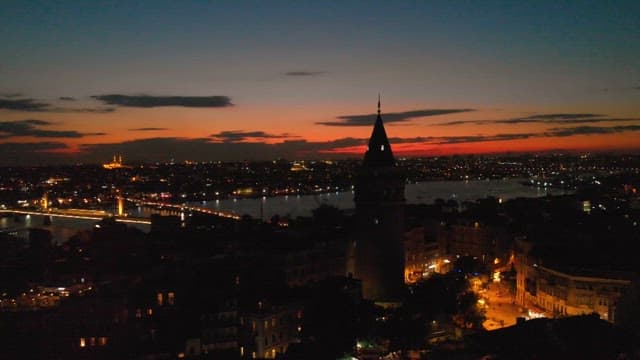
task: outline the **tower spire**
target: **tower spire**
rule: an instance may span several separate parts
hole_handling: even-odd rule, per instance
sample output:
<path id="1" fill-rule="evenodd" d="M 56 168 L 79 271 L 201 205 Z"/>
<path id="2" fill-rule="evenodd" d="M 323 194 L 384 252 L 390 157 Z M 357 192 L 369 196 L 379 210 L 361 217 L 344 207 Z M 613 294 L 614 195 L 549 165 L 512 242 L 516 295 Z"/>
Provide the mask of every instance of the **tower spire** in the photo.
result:
<path id="1" fill-rule="evenodd" d="M 393 166 L 395 162 L 382 120 L 381 115 L 381 109 L 380 94 L 378 94 L 378 111 L 372 134 L 369 141 L 368 148 L 365 154 L 364 164 L 368 164 L 370 166 Z"/>

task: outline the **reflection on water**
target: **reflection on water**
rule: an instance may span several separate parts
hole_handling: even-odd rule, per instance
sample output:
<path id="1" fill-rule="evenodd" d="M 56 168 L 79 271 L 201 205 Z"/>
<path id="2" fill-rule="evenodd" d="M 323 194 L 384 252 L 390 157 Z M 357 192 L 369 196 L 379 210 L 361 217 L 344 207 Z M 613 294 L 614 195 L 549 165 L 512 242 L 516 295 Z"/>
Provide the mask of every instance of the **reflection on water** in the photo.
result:
<path id="1" fill-rule="evenodd" d="M 459 202 L 470 201 L 491 196 L 506 200 L 521 197 L 535 197 L 563 194 L 567 192 L 556 189 L 545 189 L 522 185 L 522 179 L 507 179 L 503 180 L 449 181 L 433 181 L 406 185 L 405 196 L 409 204 L 432 203 L 437 197 L 445 200 L 454 199 Z M 354 209 L 353 191 L 310 195 L 295 195 L 256 199 L 235 199 L 219 200 L 197 203 L 193 203 L 189 205 L 204 207 L 224 211 L 229 211 L 240 215 L 247 214 L 255 218 L 269 219 L 274 215 L 294 217 L 301 216 L 310 216 L 313 210 L 322 204 L 331 205 L 341 209 Z"/>
<path id="2" fill-rule="evenodd" d="M 506 200 L 519 197 L 538 197 L 550 194 L 554 195 L 566 193 L 556 189 L 544 189 L 522 185 L 520 179 L 506 179 L 504 180 L 460 181 L 434 181 L 407 185 L 405 194 L 408 203 L 432 203 L 435 199 L 440 198 L 445 200 L 454 199 L 459 202 L 474 200 L 491 196 Z M 354 209 L 353 191 L 312 195 L 293 195 L 268 198 L 218 200 L 191 204 L 190 205 L 231 212 L 241 215 L 247 214 L 255 218 L 269 219 L 275 215 L 294 217 L 311 215 L 312 211 L 323 203 L 343 209 Z M 0 218 L 0 229 L 11 229 L 20 230 L 20 236 L 26 236 L 26 229 L 33 227 L 40 227 L 50 230 L 56 243 L 64 242 L 78 231 L 92 228 L 96 221 L 53 217 L 50 226 L 43 226 L 43 216 L 20 216 L 16 222 L 13 217 L 6 217 Z M 132 216 L 150 216 L 143 209 L 126 209 Z M 148 232 L 151 226 L 141 224 L 127 224 Z"/>

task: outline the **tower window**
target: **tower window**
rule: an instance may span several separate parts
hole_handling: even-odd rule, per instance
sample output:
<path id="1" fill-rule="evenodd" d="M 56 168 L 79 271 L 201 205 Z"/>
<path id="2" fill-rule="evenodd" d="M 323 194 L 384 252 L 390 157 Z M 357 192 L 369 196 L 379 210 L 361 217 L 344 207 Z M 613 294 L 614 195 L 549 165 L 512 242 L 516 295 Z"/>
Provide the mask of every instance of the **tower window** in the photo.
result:
<path id="1" fill-rule="evenodd" d="M 379 223 L 379 219 L 378 218 L 374 218 L 373 221 L 375 225 L 378 225 Z"/>
<path id="2" fill-rule="evenodd" d="M 381 151 L 384 151 L 384 145 L 381 145 Z"/>

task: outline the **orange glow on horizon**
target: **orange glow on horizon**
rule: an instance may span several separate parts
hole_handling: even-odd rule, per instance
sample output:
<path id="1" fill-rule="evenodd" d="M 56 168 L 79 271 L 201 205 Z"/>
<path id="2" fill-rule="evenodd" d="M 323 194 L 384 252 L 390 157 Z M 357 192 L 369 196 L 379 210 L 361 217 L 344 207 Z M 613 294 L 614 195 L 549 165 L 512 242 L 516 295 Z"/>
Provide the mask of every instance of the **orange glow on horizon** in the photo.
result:
<path id="1" fill-rule="evenodd" d="M 64 143 L 67 147 L 42 152 L 73 157 L 83 155 L 82 145 L 115 144 L 157 138 L 166 138 L 190 140 L 197 139 L 212 142 L 225 142 L 211 135 L 232 131 L 241 132 L 263 132 L 270 136 L 241 138 L 237 143 L 259 143 L 277 146 L 286 141 L 298 141 L 323 144 L 342 139 L 358 139 L 366 143 L 373 129 L 369 126 L 330 126 L 317 124 L 321 122 L 339 122 L 342 115 L 370 115 L 372 125 L 375 119 L 375 104 L 364 109 L 360 106 L 341 103 L 334 106 L 326 104 L 317 104 L 294 106 L 267 104 L 210 109 L 200 109 L 173 107 L 144 109 L 136 108 L 119 108 L 113 113 L 85 113 L 79 114 L 49 113 L 45 116 L 51 124 L 41 129 L 62 131 L 72 129 L 83 135 L 78 137 L 54 138 L 50 141 Z M 398 113 L 421 108 L 466 108 L 453 104 L 438 106 L 402 104 L 402 108 L 383 106 L 382 118 L 395 156 L 440 156 L 444 155 L 558 151 L 638 151 L 640 147 L 637 143 L 637 131 L 601 134 L 546 137 L 542 135 L 551 129 L 568 128 L 572 125 L 536 123 L 502 124 L 465 123 L 454 125 L 442 125 L 449 122 L 481 121 L 489 119 L 509 119 L 529 116 L 533 113 L 518 109 L 504 110 L 480 110 L 442 115 L 422 117 L 393 122 Z M 360 157 L 366 149 L 364 144 L 360 146 L 341 147 L 297 154 L 299 158 L 316 158 L 329 156 L 344 157 Z M 498 135 L 507 137 L 511 135 L 523 135 L 519 140 L 469 141 Z M 44 141 L 42 137 L 25 137 L 12 137 L 11 142 L 23 143 Z M 633 125 L 637 123 L 609 121 L 601 124 L 597 123 L 592 127 Z M 7 112 L 7 118 L 16 121 L 25 117 L 20 112 Z M 625 112 L 618 117 L 633 117 Z"/>

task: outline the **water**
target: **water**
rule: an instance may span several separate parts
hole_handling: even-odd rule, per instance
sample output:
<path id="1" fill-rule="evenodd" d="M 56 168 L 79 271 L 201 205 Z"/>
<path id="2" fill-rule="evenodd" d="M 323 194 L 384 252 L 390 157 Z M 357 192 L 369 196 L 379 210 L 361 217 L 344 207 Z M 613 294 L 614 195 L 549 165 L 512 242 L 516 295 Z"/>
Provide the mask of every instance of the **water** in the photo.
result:
<path id="1" fill-rule="evenodd" d="M 535 197 L 566 194 L 563 190 L 540 188 L 522 185 L 522 179 L 506 179 L 502 180 L 444 181 L 432 181 L 406 185 L 405 197 L 410 204 L 426 203 L 431 204 L 437 197 L 445 200 L 453 199 L 459 202 L 470 201 L 491 196 L 506 200 L 519 197 Z M 209 208 L 241 215 L 247 214 L 255 218 L 269 219 L 275 215 L 294 217 L 301 216 L 310 216 L 313 210 L 323 204 L 331 205 L 343 210 L 354 209 L 353 191 L 312 195 L 293 195 L 268 198 L 229 199 L 214 201 L 193 203 L 189 205 Z M 26 229 L 32 227 L 41 227 L 51 231 L 55 243 L 62 243 L 78 231 L 92 228 L 96 221 L 53 217 L 50 226 L 43 226 L 43 216 L 32 216 L 20 217 L 20 222 L 15 222 L 13 217 L 0 218 L 0 229 L 23 229 L 19 236 L 26 236 Z M 129 209 L 130 213 L 135 216 L 146 215 L 150 214 L 141 213 L 139 209 Z M 134 225 L 144 231 L 149 231 L 149 225 Z"/>
<path id="2" fill-rule="evenodd" d="M 521 197 L 535 197 L 566 194 L 563 190 L 533 187 L 522 185 L 522 179 L 506 179 L 502 180 L 445 181 L 435 181 L 407 184 L 405 190 L 406 203 L 415 204 L 424 203 L 429 204 L 438 198 L 446 200 L 453 199 L 459 202 L 475 200 L 491 196 L 505 200 Z M 229 199 L 195 203 L 190 203 L 190 205 L 231 212 L 240 215 L 247 214 L 255 218 L 259 218 L 268 219 L 275 215 L 294 217 L 301 216 L 310 216 L 313 210 L 322 204 L 332 205 L 340 209 L 346 210 L 355 208 L 353 200 L 353 191 L 337 192 L 314 195 L 293 195 L 268 198 Z"/>

